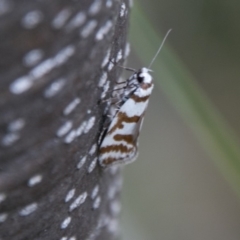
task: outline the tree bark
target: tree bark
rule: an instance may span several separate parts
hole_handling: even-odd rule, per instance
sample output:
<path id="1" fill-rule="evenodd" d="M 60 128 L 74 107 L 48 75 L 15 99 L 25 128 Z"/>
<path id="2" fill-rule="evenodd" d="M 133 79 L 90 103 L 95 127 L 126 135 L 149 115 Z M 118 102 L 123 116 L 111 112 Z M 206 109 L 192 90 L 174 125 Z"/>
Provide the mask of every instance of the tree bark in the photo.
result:
<path id="1" fill-rule="evenodd" d="M 49 1 L 45 0 L 0 0 L 0 163 L 0 240 L 53 239 L 71 240 L 96 239 L 107 240 L 119 238 L 118 215 L 121 207 L 119 198 L 122 181 L 121 172 L 119 168 L 102 169 L 97 162 L 99 139 L 107 113 L 108 105 L 100 100 L 111 97 L 108 92 L 119 77 L 121 69 L 109 62 L 109 58 L 121 65 L 128 52 L 126 40 L 129 12 L 129 1 L 105 0 L 53 0 Z"/>

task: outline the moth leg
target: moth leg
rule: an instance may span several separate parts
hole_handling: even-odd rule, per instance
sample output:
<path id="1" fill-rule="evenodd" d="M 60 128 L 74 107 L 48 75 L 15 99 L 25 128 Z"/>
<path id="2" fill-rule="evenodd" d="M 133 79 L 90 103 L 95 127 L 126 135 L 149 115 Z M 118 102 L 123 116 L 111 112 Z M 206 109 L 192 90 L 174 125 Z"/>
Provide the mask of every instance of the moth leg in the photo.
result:
<path id="1" fill-rule="evenodd" d="M 110 126 L 111 120 L 111 116 L 109 115 L 105 115 L 105 117 L 102 124 L 100 133 L 98 138 L 98 142 L 99 148 L 101 144 L 104 137 L 105 136 L 109 126 Z"/>
<path id="2" fill-rule="evenodd" d="M 105 99 L 101 99 L 97 102 L 100 103 L 102 103 L 100 104 L 111 101 L 112 102 L 114 100 L 118 100 L 118 98 L 116 97 L 110 97 Z"/>
<path id="3" fill-rule="evenodd" d="M 101 144 L 104 138 L 104 136 L 105 136 L 108 129 L 109 128 L 105 126 L 104 128 L 103 126 L 103 129 L 100 134 L 98 140 L 98 146 L 100 147 Z"/>

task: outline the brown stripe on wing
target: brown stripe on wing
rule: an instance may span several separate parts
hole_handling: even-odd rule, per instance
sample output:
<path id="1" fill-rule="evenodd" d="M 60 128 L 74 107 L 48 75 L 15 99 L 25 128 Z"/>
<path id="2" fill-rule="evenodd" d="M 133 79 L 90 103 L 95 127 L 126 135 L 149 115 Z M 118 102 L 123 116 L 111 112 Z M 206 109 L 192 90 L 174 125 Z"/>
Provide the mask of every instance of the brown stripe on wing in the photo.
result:
<path id="1" fill-rule="evenodd" d="M 118 151 L 123 153 L 127 153 L 132 151 L 133 149 L 134 148 L 129 148 L 122 144 L 118 144 L 120 145 L 110 145 L 105 147 L 101 147 L 100 150 L 100 154 L 108 153 L 113 151 L 114 152 L 118 152 Z"/>
<path id="2" fill-rule="evenodd" d="M 119 164 L 121 160 L 124 161 L 125 159 L 130 157 L 131 156 L 127 156 L 123 158 L 121 158 L 107 157 L 107 158 L 103 160 L 101 164 L 105 165 L 109 165 L 115 162 L 119 162 Z M 135 153 L 130 159 L 130 160 L 134 159 L 134 158 L 136 155 L 137 151 L 135 151 Z"/>
<path id="3" fill-rule="evenodd" d="M 121 129 L 125 126 L 123 126 L 123 122 L 130 123 L 136 123 L 140 120 L 141 116 L 137 116 L 137 115 L 130 117 L 126 115 L 127 114 L 123 112 L 119 112 L 117 115 L 117 119 L 118 117 L 116 124 L 109 130 L 108 134 L 109 134 L 113 133 L 117 128 Z"/>
<path id="4" fill-rule="evenodd" d="M 140 102 L 144 102 L 148 100 L 149 99 L 149 95 L 144 97 L 140 97 L 134 94 L 130 97 L 130 98 L 134 100 L 135 102 L 139 103 Z"/>
<path id="5" fill-rule="evenodd" d="M 106 165 L 110 164 L 117 161 L 115 160 L 117 159 L 113 158 L 109 157 L 109 158 L 103 160 L 102 163 Z"/>
<path id="6" fill-rule="evenodd" d="M 124 141 L 130 144 L 135 145 L 134 142 L 134 140 L 133 135 L 125 135 L 127 134 L 123 135 L 121 134 L 117 134 L 113 136 L 114 140 L 119 141 Z"/>

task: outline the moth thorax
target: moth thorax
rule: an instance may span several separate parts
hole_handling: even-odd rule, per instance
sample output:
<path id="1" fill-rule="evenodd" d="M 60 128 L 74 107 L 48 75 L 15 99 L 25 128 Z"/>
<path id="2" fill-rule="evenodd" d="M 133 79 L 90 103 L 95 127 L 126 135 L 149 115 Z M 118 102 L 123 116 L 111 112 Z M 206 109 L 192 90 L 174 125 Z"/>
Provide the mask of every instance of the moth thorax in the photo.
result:
<path id="1" fill-rule="evenodd" d="M 141 82 L 146 83 L 152 83 L 152 77 L 149 73 L 149 71 L 151 71 L 150 69 L 146 68 L 141 68 L 139 72 L 139 77 L 141 81 Z"/>

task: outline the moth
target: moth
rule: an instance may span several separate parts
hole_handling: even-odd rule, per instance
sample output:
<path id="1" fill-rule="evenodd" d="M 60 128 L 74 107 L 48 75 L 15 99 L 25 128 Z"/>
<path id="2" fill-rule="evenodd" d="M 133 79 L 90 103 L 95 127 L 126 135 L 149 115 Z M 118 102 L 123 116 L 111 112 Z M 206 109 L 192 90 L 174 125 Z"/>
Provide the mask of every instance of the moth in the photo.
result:
<path id="1" fill-rule="evenodd" d="M 150 96 L 154 87 L 153 79 L 149 72 L 153 71 L 150 68 L 160 51 L 171 29 L 170 29 L 165 36 L 157 52 L 150 63 L 148 68 L 144 67 L 136 71 L 136 70 L 129 68 L 124 68 L 134 72 L 126 81 L 123 93 L 120 99 L 120 103 L 110 124 L 101 141 L 99 151 L 99 162 L 102 167 L 112 166 L 118 164 L 127 164 L 133 162 L 138 157 L 138 139 L 144 119 L 144 115 L 147 108 Z"/>

